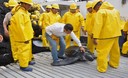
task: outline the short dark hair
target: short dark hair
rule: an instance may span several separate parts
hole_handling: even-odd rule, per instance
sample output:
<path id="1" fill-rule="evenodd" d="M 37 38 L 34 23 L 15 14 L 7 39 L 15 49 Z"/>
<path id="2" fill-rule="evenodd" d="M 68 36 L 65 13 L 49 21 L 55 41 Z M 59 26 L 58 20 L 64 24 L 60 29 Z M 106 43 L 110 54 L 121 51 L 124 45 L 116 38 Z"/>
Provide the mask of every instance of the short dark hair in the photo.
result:
<path id="1" fill-rule="evenodd" d="M 66 24 L 64 27 L 64 28 L 67 32 L 68 30 L 72 31 L 73 30 L 73 26 L 70 24 Z"/>

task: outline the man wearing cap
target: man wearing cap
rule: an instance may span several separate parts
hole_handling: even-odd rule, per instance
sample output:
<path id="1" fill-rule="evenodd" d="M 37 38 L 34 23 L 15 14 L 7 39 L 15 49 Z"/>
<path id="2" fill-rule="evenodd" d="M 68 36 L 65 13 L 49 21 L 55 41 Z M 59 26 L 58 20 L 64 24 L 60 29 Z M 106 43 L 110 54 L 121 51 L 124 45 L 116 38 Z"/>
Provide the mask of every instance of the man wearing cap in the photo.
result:
<path id="1" fill-rule="evenodd" d="M 42 38 L 43 46 L 48 46 L 48 44 L 46 40 L 45 33 L 45 27 L 46 29 L 45 25 L 46 26 L 44 22 L 46 15 L 46 14 L 50 12 L 52 7 L 50 6 L 52 5 L 47 5 L 46 7 L 46 11 L 43 13 L 41 15 L 39 19 L 39 24 L 42 28 Z"/>
<path id="2" fill-rule="evenodd" d="M 88 36 L 87 40 L 88 38 L 87 43 L 87 47 L 90 51 L 92 54 L 95 59 L 96 57 L 94 54 L 95 46 L 92 39 L 92 31 L 94 24 L 93 26 L 94 22 L 94 19 L 95 13 L 93 9 L 92 8 L 92 4 L 93 2 L 92 1 L 88 1 L 86 5 L 86 6 L 88 13 L 86 14 L 85 27 L 84 26 L 85 34 L 87 31 L 88 35 Z"/>
<path id="3" fill-rule="evenodd" d="M 32 71 L 32 68 L 28 66 L 31 65 L 32 65 L 36 63 L 30 60 L 32 60 L 32 51 L 31 44 L 31 40 L 33 37 L 33 31 L 30 19 L 30 15 L 28 11 L 30 8 L 32 4 L 32 0 L 21 0 L 20 3 L 20 5 L 16 6 L 15 9 L 16 12 L 15 12 L 10 21 L 9 32 L 10 30 L 14 32 L 9 33 L 13 35 L 13 38 L 16 44 L 17 44 L 18 50 L 18 59 L 20 67 L 21 70 L 24 71 Z"/>
<path id="4" fill-rule="evenodd" d="M 100 0 L 95 0 L 92 5 L 92 8 L 97 12 L 96 15 L 94 23 L 94 26 L 92 31 L 93 35 L 93 39 L 95 46 L 96 44 L 97 58 L 97 70 L 102 73 L 107 71 L 107 69 L 108 65 L 112 67 L 113 68 L 118 68 L 120 59 L 120 53 L 118 39 L 121 34 L 121 28 L 119 15 L 118 11 L 114 9 L 113 5 L 111 5 L 111 4 L 107 2 L 103 2 Z M 109 56 L 109 60 L 108 58 Z"/>
<path id="5" fill-rule="evenodd" d="M 80 12 L 77 12 L 77 5 L 74 3 L 73 2 L 70 6 L 70 10 L 63 15 L 62 19 L 62 23 L 68 24 L 67 23 L 73 24 L 72 25 L 74 29 L 73 30 L 73 31 L 79 40 L 80 38 L 80 31 L 81 27 L 85 25 L 84 22 L 84 18 Z M 71 42 L 71 38 L 68 34 L 65 39 L 66 43 L 66 48 L 68 48 L 70 46 Z M 74 45 L 77 45 L 75 42 Z"/>

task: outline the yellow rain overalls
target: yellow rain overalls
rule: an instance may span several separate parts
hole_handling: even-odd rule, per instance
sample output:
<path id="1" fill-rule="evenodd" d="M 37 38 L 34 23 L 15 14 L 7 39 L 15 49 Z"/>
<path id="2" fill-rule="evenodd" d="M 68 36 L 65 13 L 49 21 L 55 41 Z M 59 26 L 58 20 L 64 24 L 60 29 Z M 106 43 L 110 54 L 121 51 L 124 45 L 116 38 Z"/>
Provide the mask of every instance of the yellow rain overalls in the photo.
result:
<path id="1" fill-rule="evenodd" d="M 19 8 L 15 14 L 13 15 L 11 19 L 9 28 L 14 31 L 11 32 L 13 33 L 9 33 L 13 35 L 13 39 L 15 42 L 17 46 L 18 52 L 18 58 L 20 67 L 28 67 L 29 60 L 30 62 L 32 59 L 32 45 L 31 40 L 33 37 L 34 31 L 33 31 L 30 19 L 29 12 L 22 7 L 19 7 Z"/>

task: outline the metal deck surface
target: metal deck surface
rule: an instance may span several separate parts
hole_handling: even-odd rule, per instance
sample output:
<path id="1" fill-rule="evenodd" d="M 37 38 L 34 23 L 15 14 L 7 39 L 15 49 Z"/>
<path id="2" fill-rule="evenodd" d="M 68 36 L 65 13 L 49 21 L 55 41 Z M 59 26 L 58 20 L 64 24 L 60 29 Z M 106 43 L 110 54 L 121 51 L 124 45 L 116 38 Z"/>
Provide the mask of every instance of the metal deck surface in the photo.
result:
<path id="1" fill-rule="evenodd" d="M 96 69 L 96 60 L 92 62 L 86 61 L 88 62 L 78 62 L 70 65 L 62 66 L 51 66 L 50 63 L 52 62 L 51 53 L 49 52 L 41 52 L 43 53 L 36 54 L 34 55 L 36 63 L 35 65 L 31 66 L 33 69 L 33 71 L 31 72 L 24 72 L 20 70 L 19 69 L 19 65 L 17 64 L 12 64 L 8 65 L 5 67 L 0 67 L 0 78 L 128 78 L 128 58 L 124 57 L 121 56 L 121 58 L 120 65 L 118 69 L 113 69 L 115 68 L 108 67 L 108 69 L 106 73 L 99 73 Z"/>

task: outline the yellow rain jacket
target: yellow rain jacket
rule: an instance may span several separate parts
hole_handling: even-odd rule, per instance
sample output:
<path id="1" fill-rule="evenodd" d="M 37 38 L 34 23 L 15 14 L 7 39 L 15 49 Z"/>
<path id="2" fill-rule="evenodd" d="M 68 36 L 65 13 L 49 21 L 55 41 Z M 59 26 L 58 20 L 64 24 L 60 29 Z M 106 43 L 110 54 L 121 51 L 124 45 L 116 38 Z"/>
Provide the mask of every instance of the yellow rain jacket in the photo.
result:
<path id="1" fill-rule="evenodd" d="M 38 22 L 39 26 L 42 26 L 44 29 L 43 25 L 43 22 L 45 18 L 45 15 L 48 13 L 46 12 L 45 12 L 41 14 Z"/>
<path id="2" fill-rule="evenodd" d="M 93 13 L 87 13 L 86 16 L 85 24 L 84 31 L 85 29 L 88 33 L 90 29 L 89 27 L 91 26 L 92 14 Z"/>
<path id="3" fill-rule="evenodd" d="M 65 24 L 69 23 L 73 25 L 73 31 L 79 31 L 81 26 L 85 26 L 84 19 L 84 18 L 81 14 L 80 12 L 72 13 L 70 12 L 66 12 L 62 18 L 62 23 L 66 23 Z"/>
<path id="4" fill-rule="evenodd" d="M 67 12 L 66 12 L 62 18 L 62 23 L 68 24 L 66 23 L 68 23 L 72 24 L 73 28 L 73 30 L 78 39 L 80 39 L 80 32 L 81 26 L 85 26 L 84 18 L 80 12 L 72 13 L 69 11 Z M 70 46 L 71 44 L 71 38 L 68 34 L 65 38 L 66 44 L 66 48 Z M 77 46 L 77 43 L 76 45 L 75 41 L 73 45 Z"/>
<path id="5" fill-rule="evenodd" d="M 59 22 L 61 21 L 61 17 L 58 13 L 54 14 L 52 12 L 48 12 L 50 13 L 47 13 L 45 18 L 44 21 L 44 27 L 48 26 L 54 23 Z"/>
<path id="6" fill-rule="evenodd" d="M 102 39 L 106 38 L 110 38 L 120 36 L 121 34 L 120 29 L 121 31 L 121 27 L 119 19 L 119 15 L 117 14 L 119 14 L 117 10 L 115 10 L 113 6 L 110 4 L 106 2 L 104 2 L 101 6 L 99 10 L 96 14 L 94 27 L 93 30 L 93 37 L 96 38 Z M 113 27 L 113 29 L 110 28 Z M 114 16 L 116 17 L 113 17 Z M 114 23 L 111 23 L 112 22 Z"/>
<path id="7" fill-rule="evenodd" d="M 97 13 L 94 12 L 92 13 L 87 13 L 86 18 L 84 30 L 86 30 L 90 36 L 92 34 L 92 30 L 94 25 L 95 14 Z"/>
<path id="8" fill-rule="evenodd" d="M 24 42 L 32 39 L 33 37 L 33 32 L 35 31 L 33 31 L 30 19 L 29 15 L 31 14 L 27 13 L 29 12 L 24 9 L 25 8 L 20 7 L 20 9 L 12 16 L 11 21 L 11 26 L 13 29 L 14 35 L 15 33 L 14 40 L 20 42 Z"/>

